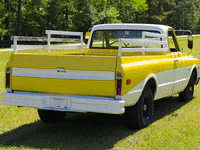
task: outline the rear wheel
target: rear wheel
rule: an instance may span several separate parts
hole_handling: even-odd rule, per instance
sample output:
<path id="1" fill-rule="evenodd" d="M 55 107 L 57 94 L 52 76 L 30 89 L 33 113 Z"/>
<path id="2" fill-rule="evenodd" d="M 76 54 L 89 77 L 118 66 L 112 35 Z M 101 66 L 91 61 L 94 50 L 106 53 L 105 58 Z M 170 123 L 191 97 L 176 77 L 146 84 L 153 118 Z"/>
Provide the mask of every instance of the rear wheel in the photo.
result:
<path id="1" fill-rule="evenodd" d="M 147 85 L 146 85 L 143 92 L 138 101 L 135 105 L 131 107 L 127 107 L 125 110 L 125 117 L 127 124 L 128 128 L 133 129 L 139 129 L 147 127 L 149 125 L 150 125 L 152 119 L 154 104 L 153 99 L 153 95 L 151 90 L 149 86 Z"/>
<path id="2" fill-rule="evenodd" d="M 192 75 L 188 83 L 188 84 L 183 92 L 179 93 L 179 100 L 183 102 L 185 102 L 189 101 L 193 99 L 194 89 L 194 79 Z"/>
<path id="3" fill-rule="evenodd" d="M 66 114 L 66 112 L 59 111 L 49 110 L 44 110 L 38 109 L 38 114 L 41 120 L 45 123 L 51 123 L 60 121 L 64 120 L 64 118 Z"/>

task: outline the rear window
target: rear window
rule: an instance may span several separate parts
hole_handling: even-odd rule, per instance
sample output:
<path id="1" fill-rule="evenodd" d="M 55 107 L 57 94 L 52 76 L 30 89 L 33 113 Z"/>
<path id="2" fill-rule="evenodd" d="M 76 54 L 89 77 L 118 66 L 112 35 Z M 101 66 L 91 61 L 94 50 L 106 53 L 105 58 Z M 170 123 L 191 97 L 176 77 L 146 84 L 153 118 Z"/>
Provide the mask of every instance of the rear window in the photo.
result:
<path id="1" fill-rule="evenodd" d="M 92 39 L 90 46 L 90 48 L 94 48 L 113 49 L 118 49 L 119 44 L 119 40 L 120 38 L 137 39 L 142 39 L 142 32 L 146 32 L 159 33 L 158 31 L 150 31 L 132 30 L 98 30 L 93 32 Z M 130 43 L 123 43 L 122 47 L 127 47 L 135 48 L 143 46 L 140 44 L 134 43 L 136 44 Z M 151 37 L 145 37 L 146 39 L 149 38 L 153 38 Z M 159 38 L 158 40 L 160 40 Z"/>

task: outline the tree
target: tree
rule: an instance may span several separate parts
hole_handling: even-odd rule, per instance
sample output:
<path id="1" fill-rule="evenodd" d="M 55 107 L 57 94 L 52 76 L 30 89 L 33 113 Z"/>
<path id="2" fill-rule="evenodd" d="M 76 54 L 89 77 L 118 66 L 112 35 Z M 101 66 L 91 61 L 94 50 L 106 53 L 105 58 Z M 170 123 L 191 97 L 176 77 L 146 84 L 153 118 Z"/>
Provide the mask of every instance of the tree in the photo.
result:
<path id="1" fill-rule="evenodd" d="M 7 16 L 6 19 L 6 28 L 9 32 L 10 27 L 9 24 L 10 18 L 9 20 L 9 16 L 10 15 L 5 15 Z M 7 14 L 9 13 L 9 0 L 5 0 L 6 6 L 6 10 Z"/>
<path id="2" fill-rule="evenodd" d="M 164 24 L 169 25 L 177 29 L 189 29 L 196 33 L 200 30 L 200 17 L 199 8 L 200 4 L 199 0 L 189 0 L 191 1 L 183 0 L 83 0 L 28 0 L 2 0 L 0 3 L 0 16 L 1 20 L 0 25 L 1 31 L 0 35 L 8 33 L 12 35 L 23 35 L 44 36 L 47 29 L 51 30 L 80 31 L 84 32 L 88 30 L 88 28 L 96 24 L 113 23 L 131 23 L 136 22 L 141 23 L 145 23 Z"/>
<path id="3" fill-rule="evenodd" d="M 5 26 L 1 23 L 6 19 L 6 15 L 5 17 L 0 19 L 0 36 L 1 36 L 5 35 L 8 31 L 9 30 L 5 29 Z"/>
<path id="4" fill-rule="evenodd" d="M 7 3 L 5 2 L 0 1 L 0 36 L 4 35 L 8 32 L 9 28 L 9 27 L 8 12 L 6 12 L 7 10 L 5 9 L 9 8 L 5 6 L 7 6 Z"/>
<path id="5" fill-rule="evenodd" d="M 17 34 L 19 37 L 20 33 L 21 21 L 21 0 L 18 0 L 18 17 L 17 30 Z"/>

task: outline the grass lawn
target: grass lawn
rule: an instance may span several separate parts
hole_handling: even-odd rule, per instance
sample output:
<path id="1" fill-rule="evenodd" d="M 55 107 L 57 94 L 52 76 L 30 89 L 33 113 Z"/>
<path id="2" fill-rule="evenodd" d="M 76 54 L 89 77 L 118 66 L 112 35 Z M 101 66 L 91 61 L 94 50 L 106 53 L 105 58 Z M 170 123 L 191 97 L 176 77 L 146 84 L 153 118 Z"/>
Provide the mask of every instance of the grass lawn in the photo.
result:
<path id="1" fill-rule="evenodd" d="M 157 150 L 172 149 L 177 150 L 200 149 L 200 85 L 196 85 L 195 88 L 194 99 L 187 103 L 179 102 L 177 95 L 167 98 L 155 101 L 155 109 L 153 123 L 147 128 L 139 130 L 129 130 L 125 125 L 121 116 L 117 115 L 93 114 L 72 113 L 68 113 L 64 121 L 51 124 L 45 124 L 41 122 L 37 114 L 37 110 L 30 108 L 18 108 L 14 106 L 4 106 L 0 105 L 0 149 L 69 149 L 136 149 L 134 150 L 142 149 L 159 149 Z M 4 86 L 5 66 L 12 52 L 0 52 L 0 93 L 5 92 Z M 194 36 L 194 48 L 192 53 L 194 57 L 200 59 L 200 36 Z M 180 45 L 184 48 L 184 52 L 189 52 L 186 50 L 187 44 L 186 38 L 179 38 Z"/>

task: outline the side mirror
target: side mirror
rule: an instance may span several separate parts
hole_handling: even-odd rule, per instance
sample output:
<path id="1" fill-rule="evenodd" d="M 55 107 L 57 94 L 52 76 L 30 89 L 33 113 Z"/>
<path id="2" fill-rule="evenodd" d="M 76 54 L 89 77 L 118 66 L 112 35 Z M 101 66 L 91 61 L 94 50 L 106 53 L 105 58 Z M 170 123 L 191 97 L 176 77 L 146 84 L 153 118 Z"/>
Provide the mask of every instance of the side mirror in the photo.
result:
<path id="1" fill-rule="evenodd" d="M 193 36 L 192 35 L 188 35 L 188 47 L 189 49 L 193 49 Z"/>
<path id="2" fill-rule="evenodd" d="M 85 44 L 87 45 L 88 40 L 90 35 L 90 32 L 86 32 L 85 35 Z"/>
<path id="3" fill-rule="evenodd" d="M 87 46 L 88 40 L 88 39 L 85 39 L 85 43 Z"/>

